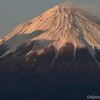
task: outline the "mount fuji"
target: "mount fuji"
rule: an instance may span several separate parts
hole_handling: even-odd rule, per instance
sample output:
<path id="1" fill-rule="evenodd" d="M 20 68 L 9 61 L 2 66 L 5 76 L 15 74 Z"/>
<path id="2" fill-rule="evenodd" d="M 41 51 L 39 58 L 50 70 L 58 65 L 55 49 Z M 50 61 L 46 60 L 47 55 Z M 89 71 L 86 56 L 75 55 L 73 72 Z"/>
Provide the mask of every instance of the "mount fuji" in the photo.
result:
<path id="1" fill-rule="evenodd" d="M 98 90 L 100 81 L 99 82 L 100 74 L 100 19 L 99 19 L 87 12 L 79 8 L 68 7 L 64 7 L 60 5 L 57 5 L 39 16 L 27 22 L 23 23 L 18 26 L 8 35 L 0 40 L 0 79 L 1 91 L 2 97 L 6 99 L 8 98 L 12 98 L 12 100 L 16 97 L 17 99 L 22 98 L 26 98 L 29 100 L 30 96 L 34 100 L 49 100 L 53 99 L 64 100 L 64 98 L 76 97 L 78 99 L 79 97 L 83 100 L 86 95 L 95 93 L 99 94 Z M 92 90 L 94 85 L 96 89 Z M 13 97 L 12 95 L 13 92 Z"/>

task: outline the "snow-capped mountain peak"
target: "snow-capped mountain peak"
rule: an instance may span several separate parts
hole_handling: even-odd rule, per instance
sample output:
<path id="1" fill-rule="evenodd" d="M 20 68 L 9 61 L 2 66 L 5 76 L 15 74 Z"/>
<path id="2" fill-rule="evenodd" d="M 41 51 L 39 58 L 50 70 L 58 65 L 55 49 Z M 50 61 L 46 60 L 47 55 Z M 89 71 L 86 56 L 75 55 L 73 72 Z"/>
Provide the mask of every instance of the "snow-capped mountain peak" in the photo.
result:
<path id="1" fill-rule="evenodd" d="M 59 5 L 57 5 L 39 16 L 27 22 L 23 23 L 18 26 L 8 35 L 0 40 L 0 86 L 2 86 L 0 96 L 3 100 L 13 100 L 17 98 L 22 100 L 31 98 L 34 100 L 38 99 L 39 100 L 43 99 L 48 100 L 48 98 L 52 100 L 56 99 L 57 100 L 62 99 L 62 100 L 67 98 L 70 100 L 76 99 L 77 100 L 81 100 L 86 99 L 86 94 L 90 94 L 94 93 L 96 94 L 100 94 L 98 90 L 100 87 L 100 50 L 100 20 L 82 9 L 70 7 L 66 7 Z M 94 88 L 95 85 L 95 90 Z"/>
<path id="2" fill-rule="evenodd" d="M 100 47 L 100 20 L 87 12 L 81 9 L 77 8 L 69 7 L 65 7 L 58 5 L 53 8 L 45 12 L 39 16 L 29 21 L 22 24 L 21 24 L 14 29 L 12 33 L 11 33 L 1 40 L 0 41 L 1 45 L 4 44 L 8 45 L 9 49 L 5 53 L 4 55 L 9 54 L 7 53 L 14 52 L 17 48 L 17 47 L 24 43 L 28 43 L 29 44 L 33 41 L 37 41 L 33 47 L 32 50 L 33 50 L 44 47 L 51 44 L 55 47 L 56 51 L 59 51 L 59 48 L 68 42 L 73 44 L 75 51 L 77 47 L 82 48 L 87 47 L 91 55 L 94 57 L 95 51 L 94 52 L 94 47 L 98 49 L 99 51 Z M 57 55 L 57 52 L 56 53 Z"/>

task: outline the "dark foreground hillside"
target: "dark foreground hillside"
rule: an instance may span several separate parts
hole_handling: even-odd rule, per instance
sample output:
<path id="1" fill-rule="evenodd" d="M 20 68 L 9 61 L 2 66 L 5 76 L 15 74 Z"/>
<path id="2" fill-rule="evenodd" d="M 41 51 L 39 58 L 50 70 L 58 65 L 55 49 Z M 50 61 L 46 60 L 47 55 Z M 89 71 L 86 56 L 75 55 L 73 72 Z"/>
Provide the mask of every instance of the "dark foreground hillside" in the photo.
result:
<path id="1" fill-rule="evenodd" d="M 45 47 L 43 54 L 42 54 L 38 56 L 35 52 L 35 50 L 28 58 L 24 55 L 28 52 L 28 48 L 24 48 L 15 58 L 9 57 L 13 54 L 8 54 L 8 55 L 0 59 L 0 100 L 87 100 L 87 96 L 90 95 L 95 95 L 99 96 L 100 94 L 100 68 L 95 61 L 88 51 L 87 48 L 77 48 L 76 53 L 74 59 L 73 51 L 74 49 L 72 44 L 68 43 L 65 46 L 61 47 L 58 53 L 58 55 L 55 59 L 55 50 L 53 46 L 49 46 Z M 99 51 L 96 50 L 96 58 L 99 62 Z M 18 50 L 20 50 L 22 46 L 17 49 Z"/>
<path id="2" fill-rule="evenodd" d="M 5 83 L 1 84 L 0 89 L 1 87 L 1 94 L 0 92 L 1 98 L 1 100 L 56 100 L 54 99 L 63 100 L 67 99 L 74 100 L 74 99 L 81 100 L 86 100 L 88 95 L 100 95 L 100 90 L 99 92 L 100 86 L 100 81 L 96 81 L 99 80 L 100 76 L 96 76 L 94 77 L 87 77 L 81 78 L 67 79 L 67 80 L 61 77 L 37 77 L 29 78 L 21 77 L 11 80 L 6 80 Z"/>

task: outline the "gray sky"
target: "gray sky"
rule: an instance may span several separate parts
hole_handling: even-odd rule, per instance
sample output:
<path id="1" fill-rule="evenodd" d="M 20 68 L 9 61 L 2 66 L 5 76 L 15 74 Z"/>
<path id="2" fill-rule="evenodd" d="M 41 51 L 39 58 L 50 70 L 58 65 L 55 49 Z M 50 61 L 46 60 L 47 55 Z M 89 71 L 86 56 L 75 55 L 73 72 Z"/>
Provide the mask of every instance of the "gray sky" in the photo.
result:
<path id="1" fill-rule="evenodd" d="M 7 35 L 12 32 L 13 29 L 21 23 L 26 22 L 41 14 L 51 8 L 59 4 L 66 2 L 67 0 L 4 0 L 0 0 L 0 38 L 2 38 L 6 36 Z M 88 11 L 95 13 L 93 14 L 97 14 L 99 15 L 96 15 L 100 17 L 99 14 L 100 16 L 99 10 L 100 12 L 100 0 L 73 0 L 76 1 L 76 5 L 75 3 L 74 5 L 80 6 L 78 7 L 82 6 L 85 9 L 89 9 Z M 72 6 L 73 4 L 73 2 L 72 2 Z M 70 1 L 72 0 L 68 0 L 69 1 Z"/>

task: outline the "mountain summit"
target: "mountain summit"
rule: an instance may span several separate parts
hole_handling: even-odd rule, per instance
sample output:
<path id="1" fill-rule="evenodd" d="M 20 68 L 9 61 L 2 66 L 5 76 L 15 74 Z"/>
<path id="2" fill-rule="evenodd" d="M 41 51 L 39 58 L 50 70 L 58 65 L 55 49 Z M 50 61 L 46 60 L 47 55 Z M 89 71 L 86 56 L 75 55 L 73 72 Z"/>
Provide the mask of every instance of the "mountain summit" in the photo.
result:
<path id="1" fill-rule="evenodd" d="M 21 24 L 13 30 L 14 31 L 0 41 L 1 45 L 5 44 L 6 45 L 10 48 L 5 52 L 3 56 L 11 52 L 14 52 L 17 48 L 19 46 L 23 44 L 23 43 L 27 43 L 28 46 L 31 42 L 36 40 L 38 42 L 34 43 L 39 45 L 35 46 L 37 45 L 33 45 L 32 49 L 30 50 L 34 50 L 38 48 L 42 48 L 46 46 L 51 44 L 55 47 L 56 51 L 56 55 L 60 47 L 64 45 L 64 44 L 68 42 L 73 44 L 74 48 L 74 53 L 77 47 L 82 48 L 87 47 L 88 50 L 90 54 L 94 57 L 95 51 L 94 53 L 94 48 L 100 49 L 100 20 L 83 10 L 78 8 L 69 7 L 65 7 L 61 6 L 58 5 L 42 14 L 39 16 L 25 23 Z"/>
<path id="2" fill-rule="evenodd" d="M 24 84 L 24 86 L 28 85 L 28 86 L 32 85 L 34 87 L 33 91 L 38 91 L 35 87 L 42 86 L 46 88 L 43 84 L 50 85 L 51 87 L 52 88 L 47 87 L 50 91 L 48 93 L 51 91 L 56 90 L 53 86 L 55 86 L 56 82 L 60 82 L 63 80 L 64 83 L 59 83 L 62 88 L 63 89 L 64 89 L 62 86 L 67 82 L 71 83 L 75 82 L 78 83 L 82 82 L 82 83 L 86 82 L 83 80 L 87 79 L 87 83 L 94 82 L 91 79 L 96 77 L 97 79 L 96 75 L 100 75 L 100 23 L 100 19 L 97 18 L 82 9 L 70 7 L 65 7 L 58 5 L 53 8 L 45 12 L 39 16 L 33 19 L 18 26 L 8 35 L 2 39 L 0 41 L 0 76 L 1 80 L 3 80 L 2 84 L 6 83 L 5 84 L 3 88 L 8 91 L 9 91 L 16 86 L 14 85 L 9 85 L 14 83 L 16 79 L 18 84 L 19 84 L 18 88 L 16 91 L 20 91 L 18 89 L 21 89 L 24 91 L 23 87 L 20 83 Z M 5 88 L 6 84 L 10 88 Z M 57 88 L 60 92 L 59 84 Z M 42 92 L 42 88 L 39 88 L 39 91 L 41 90 Z M 48 83 L 51 82 L 52 86 Z M 42 82 L 41 84 L 37 82 Z M 27 88 L 25 88 L 28 92 Z M 25 83 L 22 82 L 25 81 Z M 89 77 L 88 79 L 86 78 Z"/>

